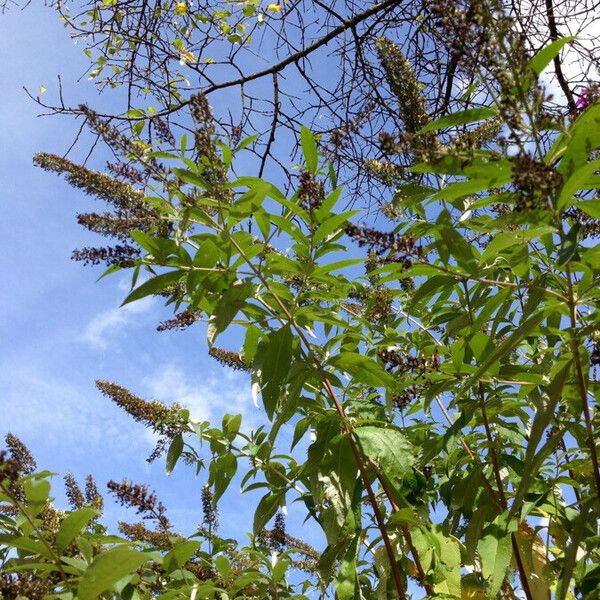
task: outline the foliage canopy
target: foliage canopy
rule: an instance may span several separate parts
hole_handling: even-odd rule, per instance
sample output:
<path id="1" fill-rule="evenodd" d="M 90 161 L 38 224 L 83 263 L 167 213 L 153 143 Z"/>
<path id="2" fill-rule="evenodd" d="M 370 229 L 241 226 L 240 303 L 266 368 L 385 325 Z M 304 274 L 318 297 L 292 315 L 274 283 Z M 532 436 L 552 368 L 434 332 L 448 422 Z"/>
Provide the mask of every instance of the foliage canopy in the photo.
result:
<path id="1" fill-rule="evenodd" d="M 109 264 L 105 275 L 130 268 L 133 286 L 124 303 L 158 294 L 177 311 L 162 329 L 202 325 L 213 357 L 230 368 L 248 371 L 253 392 L 271 425 L 247 432 L 239 415 L 224 415 L 221 424 L 194 421 L 185 408 L 146 401 L 117 385 L 99 380 L 99 390 L 161 437 L 153 458 L 165 453 L 167 473 L 187 462 L 205 476 L 203 526 L 188 537 L 173 532 L 163 506 L 147 488 L 127 482 L 108 484 L 119 501 L 136 509 L 147 523 L 121 524 L 119 537 L 100 522 L 98 492 L 84 495 L 73 480 L 67 481 L 73 511 L 58 511 L 50 500 L 49 473 L 37 472 L 21 443 L 10 437 L 0 472 L 2 583 L 6 597 L 115 598 L 409 598 L 596 598 L 600 589 L 598 423 L 600 340 L 598 281 L 600 103 L 591 85 L 576 105 L 566 92 L 567 107 L 552 106 L 539 77 L 574 38 L 556 38 L 532 55 L 514 21 L 494 1 L 447 7 L 429 2 L 422 16 L 435 51 L 454 60 L 468 87 L 446 102 L 446 86 L 427 88 L 398 44 L 379 36 L 372 49 L 394 105 L 396 131 L 368 139 L 383 160 L 369 158 L 366 171 L 374 189 L 391 197 L 373 216 L 373 202 L 342 187 L 337 179 L 353 165 L 318 132 L 299 126 L 299 171 L 273 182 L 262 176 L 279 123 L 277 109 L 257 164 L 258 176 L 237 174 L 258 136 L 231 135 L 216 119 L 204 92 L 182 98 L 177 86 L 151 90 L 163 104 L 151 117 L 130 107 L 119 126 L 85 106 L 77 109 L 119 158 L 109 176 L 53 154 L 38 154 L 35 162 L 111 205 L 112 213 L 78 215 L 83 226 L 117 240 L 117 246 L 76 250 L 78 260 Z M 117 18 L 117 2 L 104 0 L 89 13 L 102 45 L 112 57 L 129 53 L 129 80 L 115 70 L 114 82 L 143 86 L 130 56 L 141 48 L 178 46 L 170 36 L 137 40 L 131 14 Z M 239 472 L 244 490 L 262 490 L 247 547 L 218 537 L 216 507 Z M 228 15 L 215 10 L 205 27 L 217 27 L 229 45 L 251 44 L 244 24 L 260 10 L 254 2 L 241 2 Z M 322 530 L 328 545 L 318 551 L 286 532 L 282 510 L 293 501 L 304 507 L 307 519 Z M 161 22 L 167 10 L 187 19 L 184 30 L 197 36 L 202 21 L 186 3 L 157 4 L 151 16 Z M 398 3 L 382 2 L 368 16 L 345 18 L 345 32 L 382 9 L 387 19 Z M 242 347 L 231 351 L 218 346 L 225 332 L 234 332 Z M 355 122 L 342 133 L 350 138 L 361 126 Z M 176 111 L 181 127 L 164 119 Z M 152 137 L 138 124 L 151 123 Z"/>

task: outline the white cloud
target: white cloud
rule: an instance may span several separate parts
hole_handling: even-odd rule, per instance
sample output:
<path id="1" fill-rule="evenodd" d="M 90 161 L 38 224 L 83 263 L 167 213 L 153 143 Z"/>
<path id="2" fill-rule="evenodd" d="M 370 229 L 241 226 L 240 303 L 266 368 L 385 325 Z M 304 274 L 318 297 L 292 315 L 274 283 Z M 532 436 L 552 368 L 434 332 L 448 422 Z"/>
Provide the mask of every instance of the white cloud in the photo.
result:
<path id="1" fill-rule="evenodd" d="M 114 455 L 139 451 L 146 452 L 152 445 L 143 435 L 132 435 L 130 419 L 99 393 L 93 385 L 86 386 L 74 384 L 72 374 L 42 373 L 38 367 L 27 367 L 14 363 L 5 365 L 0 370 L 0 407 L 2 411 L 2 434 L 10 429 L 26 441 L 36 440 L 49 453 L 68 454 L 74 452 L 90 455 L 110 448 Z"/>
<path id="2" fill-rule="evenodd" d="M 592 9 L 585 11 L 575 3 L 567 3 L 563 6 L 555 6 L 555 14 L 558 31 L 560 36 L 577 35 L 576 41 L 567 45 L 561 52 L 562 68 L 565 77 L 569 80 L 583 86 L 590 82 L 585 79 L 592 76 L 592 82 L 598 77 L 594 69 L 588 70 L 592 65 L 582 58 L 581 51 L 587 52 L 589 56 L 593 56 L 597 51 L 600 34 L 600 20 Z M 528 0 L 522 4 L 524 13 L 530 12 L 534 15 L 531 25 L 532 30 L 536 32 L 536 43 L 543 39 L 547 45 L 550 38 L 545 10 L 540 5 L 539 0 Z M 541 79 L 545 83 L 547 90 L 557 96 L 562 97 L 562 91 L 555 77 L 552 62 L 542 75 Z M 575 89 L 575 93 L 581 93 L 581 89 Z"/>
<path id="3" fill-rule="evenodd" d="M 134 324 L 137 316 L 148 312 L 153 308 L 154 300 L 152 297 L 147 297 L 122 307 L 109 309 L 99 313 L 89 322 L 79 340 L 88 344 L 94 349 L 102 350 L 107 348 L 116 338 L 121 331 L 126 327 Z"/>
<path id="4" fill-rule="evenodd" d="M 255 407 L 252 400 L 250 385 L 247 376 L 230 371 L 220 371 L 218 376 L 208 375 L 192 378 L 180 368 L 174 364 L 166 364 L 144 379 L 143 383 L 149 395 L 156 399 L 167 403 L 176 402 L 190 410 L 190 416 L 197 420 L 207 420 L 219 425 L 222 417 L 225 413 L 234 414 L 242 414 L 242 422 L 245 429 L 255 427 L 264 421 L 264 413 Z"/>

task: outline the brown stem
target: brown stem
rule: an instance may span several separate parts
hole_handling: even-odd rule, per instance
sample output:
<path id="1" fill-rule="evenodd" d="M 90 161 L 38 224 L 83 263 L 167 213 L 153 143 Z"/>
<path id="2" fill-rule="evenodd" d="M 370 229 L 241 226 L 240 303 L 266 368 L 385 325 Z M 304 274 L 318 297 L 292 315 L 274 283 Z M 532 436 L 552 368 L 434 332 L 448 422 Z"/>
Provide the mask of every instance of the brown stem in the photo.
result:
<path id="1" fill-rule="evenodd" d="M 507 510 L 507 501 L 500 472 L 499 463 L 495 449 L 495 443 L 488 420 L 483 388 L 481 382 L 478 386 L 478 393 L 486 437 L 488 441 L 489 452 L 498 489 L 498 493 L 501 505 L 503 510 Z M 511 533 L 511 539 L 512 547 L 520 577 L 522 587 L 527 600 L 533 600 L 526 571 L 521 557 L 515 533 Z"/>
<path id="2" fill-rule="evenodd" d="M 336 410 L 342 419 L 344 429 L 348 435 L 349 444 L 359 471 L 361 479 L 366 490 L 385 546 L 393 576 L 397 592 L 401 599 L 407 599 L 406 592 L 395 558 L 395 552 L 392 545 L 375 495 L 372 487 L 357 444 L 353 436 L 352 427 L 347 421 L 344 409 L 337 398 L 332 386 L 327 377 L 324 377 L 323 382 L 324 387 L 328 395 L 334 404 Z"/>
<path id="3" fill-rule="evenodd" d="M 271 290 L 267 281 L 254 264 L 246 257 L 245 253 L 234 238 L 230 237 L 231 242 L 238 252 L 271 295 L 282 311 L 287 321 L 294 329 L 306 348 L 306 352 L 323 374 L 322 385 L 342 420 L 344 429 L 347 434 L 352 453 L 363 483 L 385 546 L 397 593 L 401 600 L 407 600 L 406 592 L 396 560 L 394 549 L 386 529 L 385 523 L 372 487 L 357 444 L 353 436 L 352 427 L 346 418 L 346 414 L 335 393 L 331 384 L 325 374 L 319 360 L 314 353 L 311 345 L 303 331 L 298 325 L 287 307 L 275 292 Z M 223 228 L 213 220 L 212 225 L 215 230 L 225 232 Z"/>
<path id="4" fill-rule="evenodd" d="M 307 46 L 288 56 L 282 60 L 266 68 L 247 75 L 243 75 L 238 78 L 211 85 L 202 92 L 206 95 L 219 90 L 242 85 L 269 75 L 281 72 L 290 64 L 296 63 L 331 41 L 346 31 L 352 29 L 370 17 L 395 5 L 400 3 L 400 0 L 384 0 L 379 3 L 343 22 L 328 33 Z M 155 113 L 155 116 L 166 116 L 176 112 L 187 105 L 191 101 L 185 100 L 166 109 Z M 130 117 L 98 113 L 99 117 L 131 121 L 146 119 L 148 117 Z M 26 90 L 24 91 L 41 106 L 53 110 L 57 108 L 42 103 Z M 81 113 L 80 109 L 64 107 L 63 112 L 77 114 Z"/>
<path id="5" fill-rule="evenodd" d="M 559 445 L 561 449 L 565 455 L 565 459 L 567 464 L 571 464 L 571 459 L 569 455 L 568 450 L 565 443 L 564 438 L 561 438 Z M 573 491 L 577 501 L 580 507 L 580 510 L 582 510 L 581 495 L 577 487 L 573 486 Z M 571 479 L 575 481 L 575 476 L 573 471 L 570 467 L 567 470 Z"/>
<path id="6" fill-rule="evenodd" d="M 593 430 L 591 413 L 588 401 L 587 394 L 586 378 L 583 372 L 581 356 L 579 350 L 579 343 L 577 327 L 576 301 L 573 289 L 572 274 L 568 264 L 566 268 L 567 280 L 566 278 L 567 287 L 570 324 L 570 342 L 577 375 L 577 383 L 581 399 L 586 431 L 587 442 L 591 457 L 593 468 L 594 479 L 597 495 L 600 500 L 600 472 L 595 440 Z"/>
<path id="7" fill-rule="evenodd" d="M 573 94 L 570 89 L 562 70 L 562 63 L 558 54 L 554 59 L 555 72 L 560 86 L 566 98 L 570 114 L 575 114 L 577 109 Z M 552 0 L 545 0 L 546 8 L 546 14 L 548 22 L 550 37 L 552 41 L 559 39 L 559 34 L 557 28 Z"/>
<path id="8" fill-rule="evenodd" d="M 417 577 L 422 587 L 426 590 L 427 594 L 431 596 L 435 595 L 435 591 L 426 581 L 426 575 L 421 563 L 420 558 L 409 531 L 407 527 L 403 526 L 401 530 L 406 543 L 413 558 L 417 572 Z M 373 461 L 369 459 L 370 465 L 375 472 L 383 490 L 392 508 L 393 512 L 397 512 L 400 507 L 396 501 L 394 493 L 385 477 L 381 473 L 378 467 Z"/>
<path id="9" fill-rule="evenodd" d="M 0 482 L 0 490 L 7 496 L 8 496 L 32 528 L 37 534 L 42 543 L 48 551 L 60 574 L 63 581 L 68 584 L 68 578 L 63 568 L 61 559 L 56 553 L 46 538 L 43 536 L 41 531 L 31 517 L 26 509 L 15 495 L 11 494 L 9 489 Z"/>

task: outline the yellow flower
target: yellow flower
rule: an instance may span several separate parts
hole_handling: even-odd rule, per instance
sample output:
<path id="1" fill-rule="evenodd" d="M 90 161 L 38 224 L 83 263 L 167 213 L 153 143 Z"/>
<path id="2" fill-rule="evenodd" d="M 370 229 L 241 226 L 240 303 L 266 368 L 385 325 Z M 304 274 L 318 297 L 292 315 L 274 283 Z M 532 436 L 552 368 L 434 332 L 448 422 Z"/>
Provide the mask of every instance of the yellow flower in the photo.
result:
<path id="1" fill-rule="evenodd" d="M 177 2 L 174 9 L 174 13 L 177 15 L 182 16 L 186 14 L 187 14 L 187 3 L 185 2 Z"/>
<path id="2" fill-rule="evenodd" d="M 180 53 L 180 64 L 184 64 L 187 62 L 194 62 L 195 60 L 194 54 L 186 50 L 181 50 Z"/>
<path id="3" fill-rule="evenodd" d="M 144 154 L 153 148 L 152 147 L 152 146 L 140 140 L 133 140 L 132 143 L 133 144 L 138 147 L 139 151 Z"/>
<path id="4" fill-rule="evenodd" d="M 267 10 L 274 12 L 281 12 L 282 8 L 281 5 L 277 4 L 270 4 L 267 6 Z"/>

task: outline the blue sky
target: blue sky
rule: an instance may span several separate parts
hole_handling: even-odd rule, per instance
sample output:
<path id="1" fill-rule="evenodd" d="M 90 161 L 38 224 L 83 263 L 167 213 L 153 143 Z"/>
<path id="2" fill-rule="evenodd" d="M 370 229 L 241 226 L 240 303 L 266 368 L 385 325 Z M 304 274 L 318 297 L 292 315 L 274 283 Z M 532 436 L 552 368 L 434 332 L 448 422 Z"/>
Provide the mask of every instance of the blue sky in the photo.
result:
<path id="1" fill-rule="evenodd" d="M 249 427 L 263 422 L 263 413 L 253 406 L 247 376 L 225 371 L 207 356 L 204 330 L 198 326 L 184 332 L 155 332 L 156 324 L 171 314 L 155 298 L 119 308 L 128 286 L 127 276 L 114 276 L 96 284 L 100 269 L 85 268 L 69 259 L 73 247 L 98 244 L 100 238 L 86 233 L 75 223 L 75 213 L 103 209 L 102 205 L 68 186 L 61 178 L 32 167 L 32 155 L 39 150 L 63 153 L 76 131 L 77 123 L 66 117 L 37 118 L 39 109 L 23 92 L 22 85 L 36 92 L 43 85 L 48 98 L 54 98 L 57 91 L 56 76 L 61 73 L 66 97 L 77 103 L 85 99 L 98 106 L 95 88 L 85 77 L 78 83 L 87 60 L 71 41 L 51 10 L 33 3 L 26 11 L 11 10 L 0 18 L 0 80 L 3 90 L 0 117 L 0 175 L 2 203 L 0 264 L 5 283 L 0 287 L 0 432 L 13 431 L 32 449 L 41 467 L 62 474 L 70 470 L 80 481 L 91 471 L 102 488 L 109 479 L 127 478 L 151 485 L 168 508 L 170 517 L 180 529 L 190 534 L 201 519 L 200 490 L 205 476 L 196 479 L 192 470 L 181 465 L 167 478 L 162 460 L 150 465 L 144 461 L 155 443 L 151 435 L 106 399 L 94 387 L 95 378 L 112 380 L 147 398 L 184 404 L 195 417 L 220 421 L 224 412 L 241 412 Z M 239 488 L 233 485 L 221 509 L 222 535 L 238 535 L 251 529 L 252 515 L 250 498 L 240 501 Z M 123 510 L 108 501 L 107 520 L 122 518 Z M 57 496 L 62 499 L 60 478 L 54 479 Z"/>
<path id="2" fill-rule="evenodd" d="M 145 461 L 155 442 L 146 430 L 101 396 L 93 384 L 96 378 L 112 380 L 143 396 L 186 405 L 196 417 L 220 421 L 223 412 L 241 412 L 249 426 L 263 422 L 263 413 L 253 406 L 247 376 L 223 370 L 207 356 L 203 329 L 198 326 L 184 332 L 155 332 L 155 325 L 170 314 L 153 298 L 119 309 L 128 285 L 126 276 L 114 276 L 96 284 L 99 269 L 86 269 L 70 260 L 72 248 L 98 243 L 98 238 L 83 231 L 75 222 L 75 213 L 104 208 L 57 178 L 32 166 L 32 155 L 39 150 L 63 153 L 79 126 L 71 118 L 55 117 L 37 118 L 39 109 L 23 92 L 22 85 L 36 92 L 43 85 L 48 98 L 56 97 L 58 73 L 62 76 L 66 96 L 74 104 L 86 99 L 94 106 L 110 102 L 110 97 L 98 99 L 95 87 L 85 77 L 77 82 L 88 64 L 79 47 L 74 46 L 52 10 L 34 2 L 26 11 L 12 10 L 0 17 L 0 79 L 2 90 L 0 117 L 0 179 L 2 199 L 0 271 L 4 280 L 0 290 L 0 434 L 11 430 L 30 446 L 41 466 L 61 474 L 71 470 L 80 481 L 91 471 L 102 488 L 109 479 L 127 478 L 148 484 L 158 492 L 177 527 L 190 534 L 201 518 L 200 491 L 205 476 L 195 480 L 192 470 L 179 466 L 171 477 L 165 476 L 163 460 L 149 466 Z M 238 536 L 252 527 L 251 498 L 241 499 L 234 484 L 221 508 L 222 534 Z M 123 516 L 123 511 L 109 500 L 106 517 L 110 523 Z M 311 528 L 302 530 L 310 542 L 319 540 Z M 60 498 L 61 485 L 58 477 L 54 486 Z"/>

